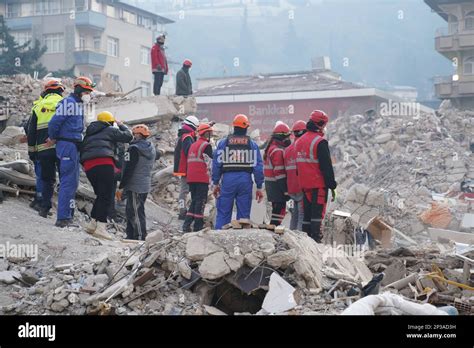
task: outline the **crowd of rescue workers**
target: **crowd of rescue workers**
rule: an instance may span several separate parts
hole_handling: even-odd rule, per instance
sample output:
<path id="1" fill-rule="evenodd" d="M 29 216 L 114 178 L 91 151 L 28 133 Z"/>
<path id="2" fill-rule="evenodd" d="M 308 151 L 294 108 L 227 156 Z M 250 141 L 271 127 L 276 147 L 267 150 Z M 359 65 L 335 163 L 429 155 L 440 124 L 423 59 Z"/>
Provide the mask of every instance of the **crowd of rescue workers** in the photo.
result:
<path id="1" fill-rule="evenodd" d="M 210 143 L 214 122 L 202 122 L 194 115 L 186 117 L 180 127 L 174 153 L 174 175 L 179 179 L 179 219 L 183 221 L 182 232 L 201 231 L 205 223 L 205 207 L 210 191 L 216 199 L 216 221 L 210 221 L 214 229 L 219 230 L 233 219 L 234 202 L 236 206 L 236 220 L 249 219 L 253 199 L 260 203 L 264 197 L 263 188 L 272 207 L 270 224 L 280 225 L 287 214 L 287 201 L 292 202 L 290 229 L 305 232 L 317 242 L 322 242 L 322 223 L 330 193 L 333 201 L 336 196 L 336 183 L 328 143 L 323 134 L 329 119 L 325 112 L 315 109 L 306 121 L 299 120 L 290 127 L 281 121 L 277 122 L 270 137 L 261 149 L 247 134 L 252 122 L 242 113 L 233 118 L 231 134 L 218 141 L 216 150 Z M 144 240 L 147 234 L 145 204 L 152 187 L 151 183 L 154 163 L 163 155 L 163 151 L 157 150 L 150 140 L 150 129 L 143 123 L 130 129 L 110 112 L 100 112 L 85 130 L 84 104 L 89 104 L 95 85 L 87 76 L 75 79 L 73 92 L 64 98 L 65 86 L 58 80 L 51 80 L 46 83 L 39 99 L 34 102 L 31 116 L 25 126 L 29 157 L 34 162 L 36 177 L 36 197 L 30 205 L 44 218 L 51 216 L 52 202 L 57 173 L 59 177 L 56 227 L 78 227 L 74 219 L 76 193 L 78 189 L 81 165 L 96 195 L 90 215 L 91 219 L 84 227 L 87 232 L 99 238 L 113 239 L 107 229 L 108 220 L 117 218 L 116 201 L 125 201 L 126 229 L 127 239 Z"/>

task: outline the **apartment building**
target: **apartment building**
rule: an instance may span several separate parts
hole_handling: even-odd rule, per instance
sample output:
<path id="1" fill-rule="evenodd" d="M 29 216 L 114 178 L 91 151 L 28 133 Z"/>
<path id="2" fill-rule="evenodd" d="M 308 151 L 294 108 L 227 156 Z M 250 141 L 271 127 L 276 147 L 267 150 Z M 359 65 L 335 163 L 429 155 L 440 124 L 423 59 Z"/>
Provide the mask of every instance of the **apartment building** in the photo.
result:
<path id="1" fill-rule="evenodd" d="M 165 25 L 172 23 L 172 20 L 117 0 L 0 0 L 0 14 L 3 14 L 12 33 L 18 43 L 37 39 L 48 48 L 41 61 L 49 71 L 66 70 L 74 67 L 74 74 L 92 77 L 105 91 L 112 89 L 126 91 L 141 86 L 143 96 L 152 95 L 153 76 L 151 72 L 150 51 L 157 35 L 165 31 Z"/>
<path id="2" fill-rule="evenodd" d="M 450 99 L 457 105 L 463 107 L 474 107 L 474 0 L 425 0 L 425 3 L 430 6 L 432 10 L 441 16 L 447 22 L 448 26 L 437 30 L 435 40 L 435 48 L 441 54 L 452 61 L 454 72 L 452 76 L 435 78 L 435 91 L 438 98 L 443 99 Z"/>

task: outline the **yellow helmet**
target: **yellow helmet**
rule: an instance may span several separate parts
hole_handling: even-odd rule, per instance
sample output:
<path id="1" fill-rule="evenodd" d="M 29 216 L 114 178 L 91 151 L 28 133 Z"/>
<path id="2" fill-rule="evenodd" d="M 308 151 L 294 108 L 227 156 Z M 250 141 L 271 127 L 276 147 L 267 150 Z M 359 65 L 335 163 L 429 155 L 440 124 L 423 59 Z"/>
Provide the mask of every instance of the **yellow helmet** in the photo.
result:
<path id="1" fill-rule="evenodd" d="M 102 111 L 104 112 L 100 112 L 97 116 L 97 121 L 106 122 L 114 122 L 115 120 L 115 119 L 112 113 L 108 111 Z"/>

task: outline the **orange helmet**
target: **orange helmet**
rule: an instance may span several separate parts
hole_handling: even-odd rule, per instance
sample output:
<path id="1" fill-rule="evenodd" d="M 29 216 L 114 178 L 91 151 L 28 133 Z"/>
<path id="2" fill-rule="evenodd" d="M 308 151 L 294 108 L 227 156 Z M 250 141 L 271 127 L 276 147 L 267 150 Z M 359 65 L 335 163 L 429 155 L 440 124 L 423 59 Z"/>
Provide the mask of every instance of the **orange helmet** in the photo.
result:
<path id="1" fill-rule="evenodd" d="M 59 90 L 64 91 L 65 89 L 64 85 L 59 81 L 57 80 L 49 80 L 49 81 L 45 83 L 43 90 L 43 91 L 52 90 Z"/>
<path id="2" fill-rule="evenodd" d="M 203 136 L 206 132 L 212 132 L 213 130 L 213 129 L 210 124 L 205 123 L 201 123 L 198 127 L 196 131 L 197 132 L 199 136 Z"/>
<path id="3" fill-rule="evenodd" d="M 76 79 L 74 83 L 74 87 L 80 86 L 81 87 L 84 89 L 91 91 L 94 91 L 94 89 L 96 86 L 96 84 L 92 82 L 92 80 L 87 77 L 81 76 Z"/>
<path id="4" fill-rule="evenodd" d="M 289 136 L 291 133 L 289 126 L 285 123 L 280 121 L 278 121 L 275 126 L 273 130 L 272 134 L 276 135 Z"/>
<path id="5" fill-rule="evenodd" d="M 132 133 L 135 134 L 140 134 L 147 138 L 148 137 L 151 135 L 149 128 L 144 124 L 140 124 L 135 126 L 132 128 Z"/>
<path id="6" fill-rule="evenodd" d="M 234 127 L 245 128 L 247 128 L 251 125 L 247 116 L 243 114 L 239 114 L 234 117 L 233 124 Z"/>

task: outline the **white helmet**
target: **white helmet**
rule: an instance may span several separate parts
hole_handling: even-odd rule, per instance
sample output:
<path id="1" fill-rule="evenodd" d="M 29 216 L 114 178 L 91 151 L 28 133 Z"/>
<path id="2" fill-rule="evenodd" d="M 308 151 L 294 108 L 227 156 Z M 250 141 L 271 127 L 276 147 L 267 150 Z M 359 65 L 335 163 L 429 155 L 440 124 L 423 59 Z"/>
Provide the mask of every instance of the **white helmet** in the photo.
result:
<path id="1" fill-rule="evenodd" d="M 197 129 L 197 128 L 199 125 L 199 119 L 195 116 L 191 115 L 191 116 L 186 117 L 183 123 L 193 128 L 193 129 Z"/>

